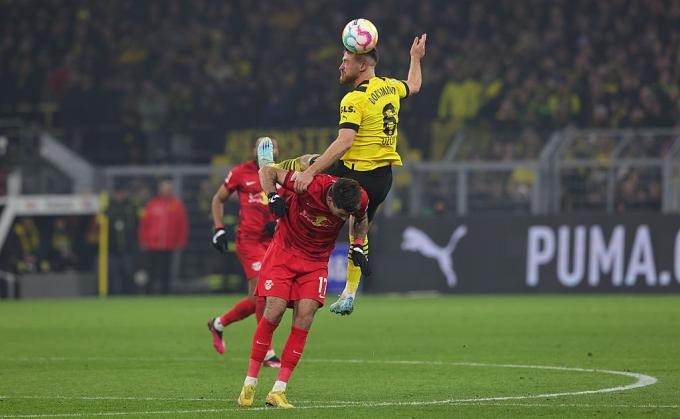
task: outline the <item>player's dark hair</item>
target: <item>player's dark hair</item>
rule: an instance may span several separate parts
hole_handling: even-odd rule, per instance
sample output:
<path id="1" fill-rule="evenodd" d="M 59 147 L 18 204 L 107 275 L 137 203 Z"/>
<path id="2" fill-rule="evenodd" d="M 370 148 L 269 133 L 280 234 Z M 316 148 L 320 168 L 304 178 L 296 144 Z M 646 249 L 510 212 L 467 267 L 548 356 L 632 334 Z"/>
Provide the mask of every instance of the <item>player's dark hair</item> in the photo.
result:
<path id="1" fill-rule="evenodd" d="M 338 178 L 331 188 L 330 192 L 331 198 L 335 206 L 351 214 L 356 212 L 359 206 L 361 198 L 361 188 L 359 184 L 356 180 L 345 178 Z"/>

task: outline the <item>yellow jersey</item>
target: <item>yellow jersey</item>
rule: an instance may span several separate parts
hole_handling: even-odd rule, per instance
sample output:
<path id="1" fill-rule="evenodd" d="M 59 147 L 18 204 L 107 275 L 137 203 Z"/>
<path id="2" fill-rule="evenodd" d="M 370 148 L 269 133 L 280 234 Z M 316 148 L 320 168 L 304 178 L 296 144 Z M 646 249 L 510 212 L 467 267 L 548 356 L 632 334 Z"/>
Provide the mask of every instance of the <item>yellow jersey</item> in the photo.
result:
<path id="1" fill-rule="evenodd" d="M 347 93 L 343 98 L 340 104 L 340 115 L 339 128 L 347 128 L 355 130 L 357 134 L 350 149 L 341 158 L 347 167 L 360 171 L 366 171 L 389 165 L 402 165 L 401 159 L 396 150 L 397 144 L 400 100 L 408 96 L 410 90 L 404 81 L 381 77 L 374 77 L 361 83 L 352 91 Z"/>

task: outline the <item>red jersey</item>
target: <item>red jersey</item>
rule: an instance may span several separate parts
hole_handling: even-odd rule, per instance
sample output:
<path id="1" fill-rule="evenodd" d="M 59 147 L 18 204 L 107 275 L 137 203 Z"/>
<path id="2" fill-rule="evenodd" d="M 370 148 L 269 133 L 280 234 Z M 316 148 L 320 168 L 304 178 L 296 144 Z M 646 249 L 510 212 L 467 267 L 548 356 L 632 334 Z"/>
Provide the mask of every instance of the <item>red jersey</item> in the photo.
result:
<path id="1" fill-rule="evenodd" d="M 307 259 L 327 261 L 335 245 L 335 241 L 345 222 L 342 218 L 333 215 L 326 202 L 326 196 L 332 184 L 336 181 L 337 177 L 324 174 L 317 174 L 310 184 L 306 192 L 302 194 L 295 194 L 287 201 L 288 209 L 285 215 L 279 221 L 274 240 L 276 244 L 299 256 Z M 287 175 L 283 184 L 283 189 L 294 191 L 294 182 L 298 172 L 291 172 Z M 365 214 L 368 206 L 368 195 L 362 188 L 359 215 Z"/>
<path id="2" fill-rule="evenodd" d="M 244 240 L 262 241 L 271 239 L 263 230 L 266 223 L 275 220 L 268 209 L 268 199 L 261 186 L 258 171 L 259 169 L 256 161 L 252 160 L 236 166 L 229 173 L 224 182 L 225 188 L 231 192 L 237 192 L 240 204 L 239 215 L 240 220 L 237 235 L 237 241 Z"/>
<path id="3" fill-rule="evenodd" d="M 176 250 L 185 246 L 188 238 L 188 219 L 186 209 L 183 203 L 178 199 L 174 197 L 170 197 L 156 196 L 149 201 L 144 208 L 143 215 L 140 221 L 138 232 L 139 240 L 141 245 L 152 250 Z"/>

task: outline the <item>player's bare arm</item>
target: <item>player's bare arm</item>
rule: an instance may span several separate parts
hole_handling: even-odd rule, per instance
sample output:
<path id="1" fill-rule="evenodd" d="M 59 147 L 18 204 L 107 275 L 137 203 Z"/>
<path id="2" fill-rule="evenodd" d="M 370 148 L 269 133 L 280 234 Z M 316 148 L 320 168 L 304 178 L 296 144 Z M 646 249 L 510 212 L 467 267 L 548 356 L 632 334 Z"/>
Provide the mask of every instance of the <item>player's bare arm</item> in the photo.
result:
<path id="1" fill-rule="evenodd" d="M 283 184 L 287 175 L 290 171 L 272 166 L 266 166 L 259 169 L 259 176 L 261 185 L 266 195 L 268 195 L 271 193 L 277 193 L 276 184 Z"/>
<path id="2" fill-rule="evenodd" d="M 419 92 L 422 84 L 422 74 L 420 62 L 425 54 L 425 50 L 427 34 L 422 34 L 421 36 L 415 38 L 411 47 L 410 52 L 411 59 L 408 73 L 408 77 L 406 82 L 409 88 L 410 96 Z"/>
<path id="3" fill-rule="evenodd" d="M 223 208 L 224 202 L 228 199 L 232 192 L 222 184 L 212 198 L 211 209 L 214 227 L 214 233 L 212 239 L 212 244 L 215 249 L 221 253 L 226 252 L 228 247 L 228 238 L 223 223 Z"/>
<path id="4" fill-rule="evenodd" d="M 211 210 L 213 221 L 215 228 L 222 226 L 223 222 L 223 218 L 224 204 L 231 194 L 231 192 L 222 184 L 213 196 L 211 204 Z"/>
<path id="5" fill-rule="evenodd" d="M 329 146 L 324 153 L 319 156 L 307 169 L 297 176 L 295 183 L 295 192 L 300 193 L 305 192 L 315 175 L 330 167 L 333 163 L 342 157 L 352 145 L 357 132 L 355 130 L 347 128 L 341 128 L 338 133 L 338 137 Z"/>
<path id="6" fill-rule="evenodd" d="M 270 212 L 277 218 L 280 218 L 284 216 L 287 210 L 287 206 L 284 199 L 278 195 L 276 188 L 276 183 L 283 184 L 290 171 L 272 166 L 264 166 L 259 171 L 260 183 L 268 199 Z"/>
<path id="7" fill-rule="evenodd" d="M 354 237 L 355 241 L 364 242 L 366 238 L 369 228 L 368 216 L 365 213 L 362 218 L 358 218 L 354 215 L 350 215 L 349 222 L 350 236 Z"/>
<path id="8" fill-rule="evenodd" d="M 318 154 L 306 154 L 301 156 L 300 156 L 299 160 L 300 164 L 300 171 L 304 171 L 307 170 L 320 155 Z"/>
<path id="9" fill-rule="evenodd" d="M 369 226 L 368 217 L 365 213 L 360 219 L 353 215 L 350 216 L 350 236 L 354 237 L 353 242 L 350 246 L 350 256 L 354 265 L 360 267 L 362 275 L 368 276 L 372 273 L 366 255 L 365 241 Z"/>

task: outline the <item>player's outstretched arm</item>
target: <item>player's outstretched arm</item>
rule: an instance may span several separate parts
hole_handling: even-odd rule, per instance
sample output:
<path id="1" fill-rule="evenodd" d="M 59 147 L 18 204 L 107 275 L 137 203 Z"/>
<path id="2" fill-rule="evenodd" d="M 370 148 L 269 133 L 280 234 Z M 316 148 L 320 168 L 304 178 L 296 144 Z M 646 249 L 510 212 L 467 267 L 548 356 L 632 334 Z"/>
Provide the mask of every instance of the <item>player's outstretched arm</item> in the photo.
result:
<path id="1" fill-rule="evenodd" d="M 415 38 L 411 47 L 410 52 L 411 59 L 408 73 L 408 77 L 406 82 L 409 88 L 409 94 L 415 94 L 419 92 L 422 84 L 422 74 L 420 62 L 425 55 L 425 49 L 427 34 L 422 34 L 421 36 Z"/>
<path id="2" fill-rule="evenodd" d="M 329 167 L 346 153 L 352 145 L 357 132 L 349 128 L 340 128 L 337 137 L 329 146 L 307 169 L 297 176 L 295 183 L 295 192 L 300 193 L 305 192 L 315 175 L 321 172 Z"/>

